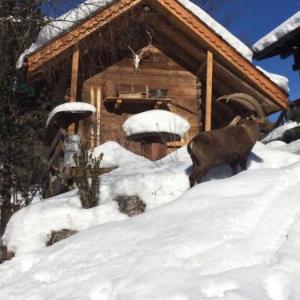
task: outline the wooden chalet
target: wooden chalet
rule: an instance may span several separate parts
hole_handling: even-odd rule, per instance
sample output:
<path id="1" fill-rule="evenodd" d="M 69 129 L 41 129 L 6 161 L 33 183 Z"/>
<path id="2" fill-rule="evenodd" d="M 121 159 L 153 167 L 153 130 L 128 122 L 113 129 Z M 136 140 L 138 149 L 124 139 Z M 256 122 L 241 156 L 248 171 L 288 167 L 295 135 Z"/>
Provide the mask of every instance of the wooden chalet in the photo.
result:
<path id="1" fill-rule="evenodd" d="M 167 147 L 171 150 L 185 144 L 199 131 L 224 127 L 242 108 L 220 101 L 216 101 L 219 97 L 235 93 L 246 93 L 258 101 L 263 111 L 267 115 L 286 107 L 287 103 L 287 94 L 260 71 L 231 44 L 203 21 L 191 7 L 183 4 L 191 2 L 176 0 L 117 0 L 100 7 L 90 15 L 47 42 L 33 52 L 27 55 L 27 68 L 28 80 L 33 84 L 38 84 L 50 78 L 54 81 L 52 96 L 54 100 L 88 102 L 97 108 L 93 117 L 80 122 L 79 129 L 80 136 L 94 147 L 110 140 L 116 141 L 131 151 L 155 159 L 159 157 L 154 147 L 148 147 L 146 153 L 142 143 L 128 140 L 122 129 L 122 125 L 127 118 L 136 113 L 159 108 L 171 111 L 185 118 L 192 126 L 185 138 L 180 141 L 168 143 Z M 133 52 L 144 56 L 136 71 L 133 66 Z"/>

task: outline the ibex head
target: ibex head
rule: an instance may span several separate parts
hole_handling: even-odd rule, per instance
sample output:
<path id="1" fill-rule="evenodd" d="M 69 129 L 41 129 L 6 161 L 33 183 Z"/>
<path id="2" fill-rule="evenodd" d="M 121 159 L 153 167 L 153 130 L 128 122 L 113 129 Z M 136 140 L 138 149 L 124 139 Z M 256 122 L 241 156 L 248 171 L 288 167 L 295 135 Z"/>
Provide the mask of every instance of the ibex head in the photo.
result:
<path id="1" fill-rule="evenodd" d="M 143 60 L 147 58 L 152 54 L 150 53 L 147 55 L 146 56 L 144 55 L 150 48 L 152 46 L 153 34 L 148 31 L 146 31 L 147 34 L 149 38 L 149 41 L 147 46 L 143 48 L 142 49 L 139 54 L 134 51 L 131 47 L 132 46 L 128 45 L 129 50 L 131 51 L 132 55 L 134 69 L 137 73 L 138 72 L 140 65 Z"/>
<path id="2" fill-rule="evenodd" d="M 227 127 L 234 126 L 243 121 L 251 119 L 256 121 L 262 133 L 266 133 L 272 131 L 272 124 L 266 120 L 264 111 L 260 103 L 256 99 L 249 95 L 244 93 L 233 93 L 235 94 L 225 95 L 216 100 L 219 101 L 226 101 L 226 103 L 233 102 L 238 104 L 243 107 L 246 113 L 242 116 L 238 115 L 231 121 Z"/>

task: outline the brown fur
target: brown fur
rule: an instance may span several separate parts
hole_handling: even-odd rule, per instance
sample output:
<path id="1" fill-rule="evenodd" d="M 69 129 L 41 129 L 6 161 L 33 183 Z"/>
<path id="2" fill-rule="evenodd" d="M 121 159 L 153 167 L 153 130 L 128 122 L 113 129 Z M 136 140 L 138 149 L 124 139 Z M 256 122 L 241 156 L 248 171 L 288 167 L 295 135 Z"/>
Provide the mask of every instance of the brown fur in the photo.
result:
<path id="1" fill-rule="evenodd" d="M 222 129 L 206 132 L 201 132 L 189 142 L 187 148 L 193 163 L 192 172 L 190 176 L 190 183 L 191 187 L 194 186 L 195 182 L 199 183 L 201 179 L 209 170 L 209 169 L 215 165 L 230 164 L 234 174 L 237 173 L 237 168 L 239 164 L 242 170 L 246 169 L 247 158 L 253 147 L 260 135 L 259 124 L 254 120 L 247 120 L 239 125 Z"/>

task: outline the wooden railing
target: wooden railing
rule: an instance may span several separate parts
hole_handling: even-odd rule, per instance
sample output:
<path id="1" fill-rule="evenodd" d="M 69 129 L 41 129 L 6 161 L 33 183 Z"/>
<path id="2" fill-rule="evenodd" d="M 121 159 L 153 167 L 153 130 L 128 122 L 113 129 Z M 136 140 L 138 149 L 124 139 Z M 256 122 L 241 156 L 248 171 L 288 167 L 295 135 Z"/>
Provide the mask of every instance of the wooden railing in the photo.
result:
<path id="1" fill-rule="evenodd" d="M 63 160 L 64 146 L 64 142 L 66 138 L 67 135 L 66 130 L 62 129 L 59 129 L 50 146 L 48 154 L 48 170 L 55 166 L 57 168 L 59 167 L 59 163 L 58 161 L 61 157 Z"/>

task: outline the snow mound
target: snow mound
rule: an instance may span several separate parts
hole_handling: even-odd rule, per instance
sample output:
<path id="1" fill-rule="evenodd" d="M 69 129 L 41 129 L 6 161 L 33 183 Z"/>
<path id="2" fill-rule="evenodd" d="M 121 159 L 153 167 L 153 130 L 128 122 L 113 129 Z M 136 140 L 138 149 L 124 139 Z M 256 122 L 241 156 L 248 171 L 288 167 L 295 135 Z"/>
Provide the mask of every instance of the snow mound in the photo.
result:
<path id="1" fill-rule="evenodd" d="M 269 78 L 277 85 L 282 88 L 282 89 L 288 93 L 289 93 L 289 82 L 288 78 L 284 77 L 284 76 L 272 73 L 269 72 L 258 66 L 257 65 L 257 69 L 258 69 L 262 72 Z"/>
<path id="2" fill-rule="evenodd" d="M 244 300 L 279 299 L 300 299 L 300 209 L 299 198 L 300 188 L 300 161 L 281 167 L 282 161 L 274 160 L 278 162 L 275 169 L 263 168 L 264 159 L 261 163 L 262 169 L 248 170 L 230 178 L 202 183 L 185 192 L 178 198 L 158 208 L 136 217 L 95 226 L 79 233 L 46 249 L 21 255 L 0 266 L 0 290 L 1 298 L 11 300 L 31 299 L 46 300 L 75 299 L 107 299 L 111 300 L 124 299 L 138 300 L 143 299 L 204 299 Z M 263 155 L 273 157 L 274 151 L 266 146 L 261 146 L 266 150 Z"/>
<path id="3" fill-rule="evenodd" d="M 270 142 L 268 145 L 268 147 L 272 147 L 273 148 L 281 151 L 285 151 L 296 154 L 300 155 L 300 140 L 297 140 L 288 144 L 284 143 L 286 142 L 278 141 Z"/>
<path id="4" fill-rule="evenodd" d="M 106 168 L 113 168 L 122 166 L 129 167 L 130 169 L 130 165 L 138 163 L 139 164 L 148 162 L 149 160 L 143 157 L 133 153 L 127 150 L 120 145 L 116 142 L 112 141 L 109 141 L 97 147 L 93 150 L 93 157 L 99 157 L 103 153 L 103 157 L 101 161 L 101 167 Z"/>
<path id="5" fill-rule="evenodd" d="M 299 27 L 300 27 L 300 11 L 299 11 L 272 31 L 258 41 L 253 46 L 253 51 L 258 52 L 262 51 L 268 47 L 275 43 L 282 38 Z"/>
<path id="6" fill-rule="evenodd" d="M 283 125 L 276 128 L 265 137 L 264 138 L 262 141 L 262 142 L 267 143 L 282 137 L 286 130 L 291 129 L 300 125 L 299 123 L 295 122 L 288 122 L 284 124 Z"/>
<path id="7" fill-rule="evenodd" d="M 168 155 L 161 160 L 155 162 L 144 159 L 124 149 L 116 143 L 110 142 L 95 149 L 101 149 L 100 153 L 108 153 L 115 150 L 116 157 L 120 155 L 116 169 L 109 173 L 103 174 L 100 178 L 100 206 L 87 210 L 81 209 L 77 191 L 75 191 L 32 204 L 14 214 L 9 223 L 4 238 L 5 244 L 18 255 L 25 252 L 30 252 L 44 247 L 48 236 L 52 230 L 70 229 L 80 231 L 95 225 L 123 219 L 114 200 L 119 196 L 137 196 L 145 202 L 147 212 L 156 209 L 173 201 L 189 189 L 189 174 L 192 163 L 189 155 L 186 146 Z M 248 161 L 248 169 L 273 169 L 285 167 L 299 161 L 300 156 L 269 147 L 257 142 Z M 230 166 L 216 166 L 209 171 L 207 175 L 203 177 L 203 182 L 226 178 L 232 176 Z"/>
<path id="8" fill-rule="evenodd" d="M 183 137 L 187 132 L 190 128 L 190 124 L 184 119 L 180 116 L 168 111 L 162 110 L 152 110 L 144 112 L 132 116 L 125 121 L 123 125 L 123 128 L 127 135 L 128 136 L 143 133 L 156 133 L 163 132 L 175 134 Z"/>
<path id="9" fill-rule="evenodd" d="M 55 115 L 62 112 L 85 112 L 89 112 L 92 114 L 96 112 L 96 108 L 92 105 L 87 103 L 81 102 L 69 102 L 57 106 L 52 110 L 46 122 L 46 126 L 48 126 Z"/>
<path id="10" fill-rule="evenodd" d="M 80 231 L 96 225 L 117 220 L 126 219 L 125 215 L 119 212 L 116 202 L 112 202 L 90 209 L 82 209 L 77 189 L 70 192 L 32 204 L 20 210 L 13 215 L 7 226 L 3 239 L 5 245 L 12 251 L 18 255 L 34 251 L 45 247 L 46 244 L 52 231 L 57 231 L 63 229 L 67 229 Z"/>

